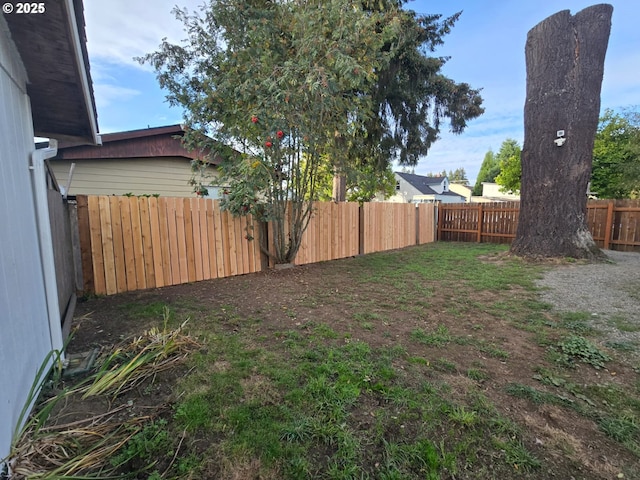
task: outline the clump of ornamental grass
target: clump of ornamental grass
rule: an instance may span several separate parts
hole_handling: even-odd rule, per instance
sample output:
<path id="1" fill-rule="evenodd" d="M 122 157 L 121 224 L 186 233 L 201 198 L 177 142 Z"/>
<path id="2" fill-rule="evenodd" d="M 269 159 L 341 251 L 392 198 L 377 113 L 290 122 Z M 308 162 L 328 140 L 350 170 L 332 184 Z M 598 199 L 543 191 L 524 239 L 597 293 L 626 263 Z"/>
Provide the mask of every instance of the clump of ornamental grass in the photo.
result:
<path id="1" fill-rule="evenodd" d="M 73 385 L 59 389 L 52 395 L 41 394 L 43 387 L 59 381 L 62 368 L 61 353 L 56 351 L 49 354 L 38 371 L 19 419 L 9 456 L 2 460 L 8 467 L 7 475 L 11 480 L 34 479 L 100 478 L 119 478 L 118 467 L 110 462 L 132 438 L 139 434 L 161 411 L 157 410 L 143 416 L 125 416 L 121 413 L 130 406 L 126 403 L 118 405 L 117 399 L 123 393 L 183 362 L 190 352 L 199 347 L 199 343 L 185 332 L 186 321 L 175 329 L 168 328 L 169 312 L 165 307 L 163 328 L 151 328 L 141 335 L 104 350 L 99 359 L 100 366 L 97 371 Z M 68 423 L 61 422 L 64 408 L 58 408 L 73 396 L 82 399 L 94 396 L 107 396 L 109 401 L 107 411 L 87 418 Z M 142 467 L 143 471 L 152 468 L 152 463 Z M 33 413 L 27 417 L 29 410 L 34 403 Z"/>
<path id="2" fill-rule="evenodd" d="M 83 398 L 106 394 L 114 396 L 134 388 L 146 380 L 183 362 L 187 355 L 200 345 L 195 339 L 183 332 L 188 321 L 183 322 L 178 328 L 171 330 L 167 327 L 169 312 L 165 306 L 163 329 L 153 328 L 142 335 L 120 345 L 101 355 L 101 366 L 93 377 L 91 384 L 81 388 Z"/>

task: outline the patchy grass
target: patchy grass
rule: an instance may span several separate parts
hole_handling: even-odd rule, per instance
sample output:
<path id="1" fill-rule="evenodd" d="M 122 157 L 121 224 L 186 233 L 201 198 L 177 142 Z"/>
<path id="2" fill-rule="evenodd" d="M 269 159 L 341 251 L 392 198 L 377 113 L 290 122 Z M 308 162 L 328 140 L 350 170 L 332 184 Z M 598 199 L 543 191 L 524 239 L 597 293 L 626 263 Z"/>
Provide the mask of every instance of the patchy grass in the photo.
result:
<path id="1" fill-rule="evenodd" d="M 166 305 L 174 311 L 171 322 L 190 315 L 189 331 L 203 347 L 189 357 L 186 372 L 179 375 L 170 395 L 159 400 L 171 403 L 171 415 L 138 431 L 131 446 L 113 461 L 144 465 L 153 454 L 165 468 L 152 470 L 160 478 L 364 479 L 611 478 L 633 478 L 640 470 L 639 402 L 640 383 L 624 356 L 627 343 L 609 347 L 598 344 L 587 313 L 555 315 L 538 297 L 534 281 L 546 268 L 503 255 L 506 247 L 486 244 L 439 243 L 281 271 L 219 280 L 121 296 L 87 300 L 81 307 L 101 318 L 101 328 L 130 328 L 135 321 L 152 321 Z"/>

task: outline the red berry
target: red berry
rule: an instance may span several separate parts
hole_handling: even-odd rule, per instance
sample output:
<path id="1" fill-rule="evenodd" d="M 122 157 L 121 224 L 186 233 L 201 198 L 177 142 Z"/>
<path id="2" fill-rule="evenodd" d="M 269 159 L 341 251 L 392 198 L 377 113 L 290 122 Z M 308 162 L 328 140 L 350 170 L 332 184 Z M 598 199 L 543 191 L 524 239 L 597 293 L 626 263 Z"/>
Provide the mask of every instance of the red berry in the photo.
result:
<path id="1" fill-rule="evenodd" d="M 282 130 L 278 130 L 276 134 L 279 139 L 280 139 L 284 137 L 284 132 Z"/>
<path id="2" fill-rule="evenodd" d="M 258 122 L 258 117 L 254 115 L 254 116 L 251 117 L 252 124 L 253 122 L 254 124 Z"/>
<path id="3" fill-rule="evenodd" d="M 273 145 L 271 141 L 266 141 L 265 144 L 266 147 L 269 148 L 273 146 L 271 145 Z"/>

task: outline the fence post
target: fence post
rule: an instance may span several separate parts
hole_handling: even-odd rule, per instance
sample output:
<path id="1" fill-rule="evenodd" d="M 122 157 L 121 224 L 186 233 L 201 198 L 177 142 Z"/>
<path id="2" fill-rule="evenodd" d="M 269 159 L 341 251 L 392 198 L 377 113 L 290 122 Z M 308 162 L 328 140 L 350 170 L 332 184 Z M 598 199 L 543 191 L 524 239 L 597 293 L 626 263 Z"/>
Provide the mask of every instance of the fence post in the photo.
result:
<path id="1" fill-rule="evenodd" d="M 613 219 L 614 207 L 614 203 L 611 199 L 608 204 L 607 210 L 607 214 L 605 230 L 604 245 L 603 249 L 609 249 L 611 240 L 611 234 Z"/>
<path id="2" fill-rule="evenodd" d="M 365 240 L 364 235 L 365 235 L 364 228 L 364 204 L 360 204 L 358 208 L 359 210 L 359 224 L 358 229 L 359 255 L 363 255 L 365 253 L 364 244 Z"/>
<path id="3" fill-rule="evenodd" d="M 420 206 L 421 204 L 416 203 L 415 207 L 415 243 L 416 245 L 420 244 Z"/>
<path id="4" fill-rule="evenodd" d="M 477 234 L 477 243 L 481 243 L 482 238 L 483 222 L 483 204 L 479 202 L 478 207 L 478 215 L 477 219 L 478 223 Z"/>
<path id="5" fill-rule="evenodd" d="M 85 195 L 78 195 L 76 198 L 80 255 L 82 268 L 82 293 L 95 293 L 92 250 L 91 243 L 90 220 L 89 220 L 90 215 L 88 207 L 88 197 Z"/>
<path id="6" fill-rule="evenodd" d="M 436 211 L 437 221 L 437 233 L 436 237 L 438 241 L 440 241 L 442 236 L 443 221 L 444 211 L 444 207 L 443 207 L 441 212 L 441 209 L 442 203 L 438 202 L 435 207 Z"/>

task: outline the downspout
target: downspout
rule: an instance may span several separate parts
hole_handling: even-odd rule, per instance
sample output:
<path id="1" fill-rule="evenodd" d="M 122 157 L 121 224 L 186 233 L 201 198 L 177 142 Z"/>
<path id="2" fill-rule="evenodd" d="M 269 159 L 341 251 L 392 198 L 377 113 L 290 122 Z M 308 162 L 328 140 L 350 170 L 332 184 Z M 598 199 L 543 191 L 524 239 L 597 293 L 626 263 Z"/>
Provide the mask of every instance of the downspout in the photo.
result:
<path id="1" fill-rule="evenodd" d="M 30 168 L 33 173 L 33 180 L 39 244 L 43 274 L 50 331 L 51 349 L 62 352 L 63 344 L 62 331 L 54 255 L 48 203 L 45 160 L 57 156 L 57 140 L 49 139 L 49 147 L 35 150 L 32 154 L 32 164 Z"/>

